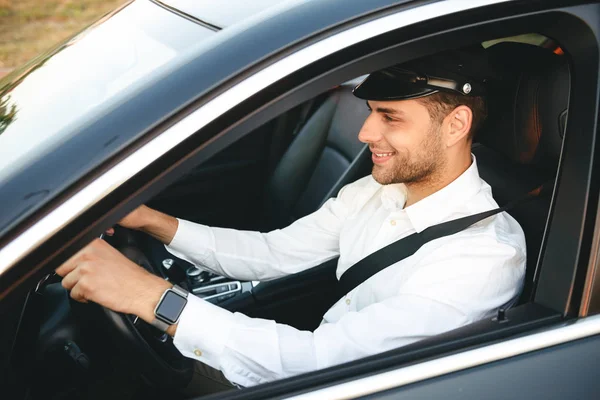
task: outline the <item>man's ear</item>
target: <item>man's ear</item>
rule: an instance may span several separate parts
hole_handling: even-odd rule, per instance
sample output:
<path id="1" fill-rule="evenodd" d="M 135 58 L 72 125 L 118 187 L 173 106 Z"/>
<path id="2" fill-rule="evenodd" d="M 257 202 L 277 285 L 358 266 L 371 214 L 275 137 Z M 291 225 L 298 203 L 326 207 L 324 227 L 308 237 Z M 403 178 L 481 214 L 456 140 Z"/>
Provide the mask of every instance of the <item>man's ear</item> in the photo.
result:
<path id="1" fill-rule="evenodd" d="M 473 116 L 472 111 L 470 108 L 464 105 L 460 105 L 453 110 L 445 119 L 445 143 L 447 147 L 451 147 L 469 137 L 469 133 L 471 129 Z"/>

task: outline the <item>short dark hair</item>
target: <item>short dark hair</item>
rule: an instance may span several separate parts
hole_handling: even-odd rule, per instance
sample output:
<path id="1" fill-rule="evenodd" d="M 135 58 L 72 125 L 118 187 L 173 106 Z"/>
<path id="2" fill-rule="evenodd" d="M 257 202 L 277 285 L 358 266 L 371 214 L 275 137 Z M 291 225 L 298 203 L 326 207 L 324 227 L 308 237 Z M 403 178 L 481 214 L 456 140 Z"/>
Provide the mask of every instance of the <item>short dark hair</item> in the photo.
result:
<path id="1" fill-rule="evenodd" d="M 457 94 L 445 92 L 439 92 L 416 99 L 428 109 L 432 122 L 440 124 L 447 115 L 460 105 L 464 105 L 470 108 L 473 114 L 472 123 L 468 138 L 472 139 L 474 135 L 481 127 L 487 117 L 487 106 L 484 98 L 475 96 L 473 97 Z"/>

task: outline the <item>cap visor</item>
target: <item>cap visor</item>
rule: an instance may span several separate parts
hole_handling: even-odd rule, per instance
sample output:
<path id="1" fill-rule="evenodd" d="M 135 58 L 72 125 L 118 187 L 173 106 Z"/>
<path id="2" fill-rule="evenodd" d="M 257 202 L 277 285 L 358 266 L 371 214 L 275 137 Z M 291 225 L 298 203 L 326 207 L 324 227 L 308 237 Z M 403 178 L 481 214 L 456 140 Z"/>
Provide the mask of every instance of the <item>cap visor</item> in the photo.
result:
<path id="1" fill-rule="evenodd" d="M 375 72 L 367 77 L 366 79 L 354 88 L 353 93 L 356 97 L 366 100 L 384 101 L 389 100 L 403 100 L 421 97 L 437 92 L 437 90 L 420 86 L 412 82 L 404 81 L 379 72 Z"/>

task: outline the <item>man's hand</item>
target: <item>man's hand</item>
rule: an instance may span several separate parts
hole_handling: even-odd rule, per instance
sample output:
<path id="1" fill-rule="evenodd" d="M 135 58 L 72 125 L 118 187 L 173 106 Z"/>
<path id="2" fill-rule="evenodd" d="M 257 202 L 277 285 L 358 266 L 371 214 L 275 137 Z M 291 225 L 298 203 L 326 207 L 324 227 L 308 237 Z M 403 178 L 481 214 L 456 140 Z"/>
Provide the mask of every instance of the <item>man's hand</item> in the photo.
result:
<path id="1" fill-rule="evenodd" d="M 142 205 L 137 208 L 122 219 L 118 223 L 120 226 L 131 229 L 138 230 L 142 229 L 147 225 L 151 218 L 151 215 L 153 210 L 146 206 Z M 109 228 L 106 232 L 111 237 L 114 233 L 114 228 Z"/>
<path id="2" fill-rule="evenodd" d="M 58 268 L 55 273 L 63 277 L 62 286 L 69 290 L 73 299 L 82 302 L 92 301 L 117 312 L 137 315 L 147 322 L 151 322 L 154 317 L 153 311 L 163 292 L 172 285 L 163 279 L 153 275 L 131 261 L 103 240 L 96 239 Z"/>
<path id="3" fill-rule="evenodd" d="M 178 219 L 150 208 L 143 204 L 118 222 L 119 225 L 130 229 L 139 230 L 148 233 L 163 243 L 168 245 L 172 240 L 178 228 Z M 110 236 L 114 235 L 114 228 L 110 228 L 105 232 Z"/>

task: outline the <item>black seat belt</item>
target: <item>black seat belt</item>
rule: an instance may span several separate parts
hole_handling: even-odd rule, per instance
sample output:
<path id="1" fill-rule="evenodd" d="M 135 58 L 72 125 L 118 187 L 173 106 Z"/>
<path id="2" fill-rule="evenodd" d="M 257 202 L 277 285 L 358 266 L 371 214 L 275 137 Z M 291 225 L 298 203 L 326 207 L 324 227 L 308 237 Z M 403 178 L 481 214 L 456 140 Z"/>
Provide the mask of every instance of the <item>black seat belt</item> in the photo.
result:
<path id="1" fill-rule="evenodd" d="M 419 233 L 415 233 L 396 241 L 365 257 L 350 267 L 341 277 L 338 286 L 338 299 L 343 297 L 359 285 L 374 275 L 386 268 L 412 255 L 425 244 L 433 240 L 457 233 L 486 218 L 513 208 L 539 196 L 547 186 L 553 187 L 553 182 L 541 186 L 528 193 L 525 197 L 508 203 L 502 207 L 473 215 L 449 221 L 432 226 Z"/>

